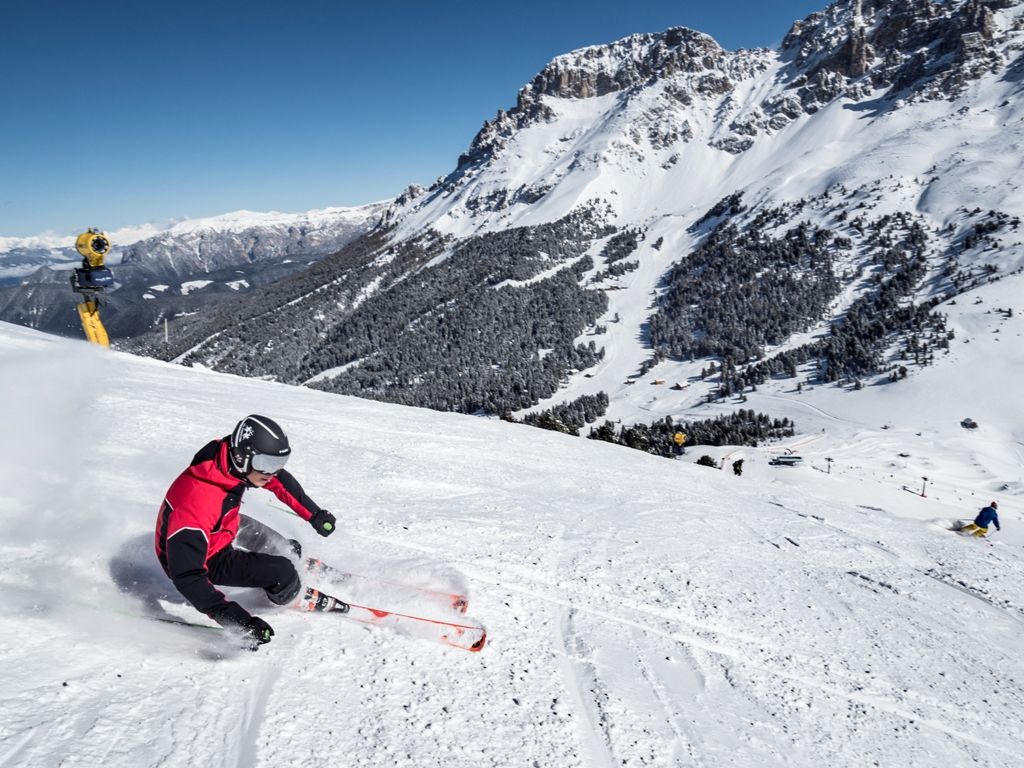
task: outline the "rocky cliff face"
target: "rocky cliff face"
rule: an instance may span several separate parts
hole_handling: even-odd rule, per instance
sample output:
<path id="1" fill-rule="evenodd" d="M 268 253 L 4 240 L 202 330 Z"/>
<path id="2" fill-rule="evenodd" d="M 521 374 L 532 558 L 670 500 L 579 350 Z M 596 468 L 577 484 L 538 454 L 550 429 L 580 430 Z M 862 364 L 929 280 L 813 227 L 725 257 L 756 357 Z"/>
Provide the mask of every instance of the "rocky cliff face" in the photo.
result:
<path id="1" fill-rule="evenodd" d="M 760 102 L 741 109 L 729 127 L 731 135 L 719 135 L 709 141 L 718 148 L 738 155 L 752 145 L 751 136 L 775 132 L 802 115 L 811 114 L 838 97 L 856 100 L 880 96 L 894 106 L 898 100 L 930 100 L 955 98 L 974 80 L 1006 63 L 999 49 L 1003 36 L 995 20 L 995 10 L 1020 5 L 1020 0 L 953 0 L 943 3 L 932 0 L 841 0 L 793 25 L 779 51 L 725 51 L 710 36 L 682 27 L 655 34 L 637 34 L 607 45 L 588 47 L 556 58 L 519 92 L 516 105 L 485 123 L 447 182 L 457 181 L 468 170 L 496 156 L 515 133 L 532 124 L 553 119 L 555 114 L 544 98 L 589 99 L 613 93 L 630 94 L 660 81 L 676 103 L 688 106 L 696 99 L 730 95 L 739 82 L 762 72 L 777 62 L 782 64 L 777 87 Z M 692 138 L 684 128 L 671 138 Z"/>
<path id="2" fill-rule="evenodd" d="M 935 3 L 930 0 L 842 0 L 794 25 L 782 43 L 782 55 L 791 61 L 787 90 L 795 92 L 803 111 L 810 113 L 840 95 L 858 100 L 881 90 L 884 97 L 929 100 L 951 98 L 961 94 L 969 82 L 1004 63 L 997 47 L 999 34 L 993 11 L 1015 4 L 1009 0 L 966 0 L 962 2 Z"/>
<path id="3" fill-rule="evenodd" d="M 608 45 L 589 47 L 555 58 L 518 93 L 516 106 L 507 111 L 500 111 L 495 119 L 486 122 L 469 149 L 459 160 L 459 168 L 481 163 L 494 156 L 517 131 L 535 122 L 551 119 L 555 115 L 544 102 L 545 97 L 564 99 L 588 99 L 615 93 L 627 94 L 663 80 L 672 82 L 666 93 L 679 104 L 688 105 L 696 98 L 720 95 L 732 90 L 736 80 L 763 70 L 767 65 L 766 51 L 728 53 L 708 35 L 678 26 L 655 34 L 637 34 Z"/>

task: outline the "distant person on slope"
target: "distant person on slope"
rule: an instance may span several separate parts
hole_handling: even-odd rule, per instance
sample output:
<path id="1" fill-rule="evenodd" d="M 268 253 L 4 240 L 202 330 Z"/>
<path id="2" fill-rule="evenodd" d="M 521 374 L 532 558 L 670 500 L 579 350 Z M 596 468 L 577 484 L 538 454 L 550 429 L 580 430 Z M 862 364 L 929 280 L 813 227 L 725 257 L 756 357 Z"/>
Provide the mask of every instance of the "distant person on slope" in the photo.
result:
<path id="1" fill-rule="evenodd" d="M 989 506 L 982 508 L 973 522 L 963 527 L 960 532 L 972 534 L 978 537 L 985 537 L 988 533 L 988 526 L 993 523 L 997 530 L 1001 530 L 997 511 L 998 505 L 996 501 L 992 501 Z"/>
<path id="2" fill-rule="evenodd" d="M 296 479 L 283 468 L 291 452 L 287 437 L 276 421 L 254 414 L 241 420 L 230 435 L 210 442 L 196 454 L 188 468 L 172 483 L 160 508 L 156 524 L 155 547 L 158 560 L 180 593 L 198 610 L 227 627 L 238 627 L 258 644 L 269 642 L 274 632 L 268 623 L 228 599 L 212 585 L 263 588 L 271 602 L 283 606 L 296 599 L 301 586 L 297 570 L 287 554 L 298 554 L 298 544 L 238 512 L 246 488 L 266 488 L 323 536 L 333 533 L 337 519 L 329 512 L 322 509 L 307 496 Z M 235 539 L 244 550 L 231 546 Z"/>

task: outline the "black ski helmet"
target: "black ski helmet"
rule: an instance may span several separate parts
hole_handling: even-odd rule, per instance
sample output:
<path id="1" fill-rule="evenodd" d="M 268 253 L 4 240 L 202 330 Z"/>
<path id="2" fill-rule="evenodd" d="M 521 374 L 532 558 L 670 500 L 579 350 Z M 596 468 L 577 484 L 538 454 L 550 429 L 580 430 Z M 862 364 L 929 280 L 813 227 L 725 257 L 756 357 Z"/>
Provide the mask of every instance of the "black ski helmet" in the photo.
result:
<path id="1" fill-rule="evenodd" d="M 269 474 L 273 474 L 283 468 L 291 451 L 287 436 L 276 422 L 266 417 L 254 414 L 246 417 L 238 423 L 229 438 L 229 455 L 233 469 L 242 476 L 248 475 L 252 469 Z"/>

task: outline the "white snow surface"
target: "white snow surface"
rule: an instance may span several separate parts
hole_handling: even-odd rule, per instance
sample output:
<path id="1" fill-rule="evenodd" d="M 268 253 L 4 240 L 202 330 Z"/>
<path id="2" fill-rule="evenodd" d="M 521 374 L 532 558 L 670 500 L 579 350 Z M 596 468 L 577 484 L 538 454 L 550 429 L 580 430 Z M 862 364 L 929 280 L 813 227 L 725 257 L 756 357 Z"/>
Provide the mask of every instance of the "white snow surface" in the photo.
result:
<path id="1" fill-rule="evenodd" d="M 0 765 L 7 766 L 685 766 L 1019 766 L 1024 733 L 1024 557 L 1020 507 L 1021 439 L 1019 314 L 1000 324 L 971 304 L 956 319 L 972 340 L 956 348 L 957 364 L 925 370 L 896 386 L 853 394 L 821 387 L 791 405 L 818 415 L 793 444 L 806 461 L 798 468 L 769 468 L 770 449 L 743 449 L 743 476 L 691 464 L 700 448 L 679 461 L 503 422 L 390 405 L 164 364 L 0 323 L 0 387 L 7 427 L 0 451 Z M 228 590 L 277 630 L 273 642 L 254 653 L 234 650 L 223 633 L 143 620 L 144 603 L 169 589 L 151 550 L 153 523 L 165 489 L 204 443 L 225 434 L 249 411 L 271 415 L 287 429 L 295 452 L 289 467 L 318 502 L 338 514 L 339 531 L 323 540 L 261 490 L 247 493 L 243 511 L 302 541 L 307 553 L 352 570 L 439 588 L 468 590 L 471 617 L 488 627 L 488 645 L 475 654 L 334 617 L 272 607 L 257 590 Z M 987 540 L 965 539 L 943 528 L 992 499 L 1000 500 L 1004 530 Z M 359 596 L 387 604 L 397 598 L 383 588 Z M 203 621 L 190 607 L 163 603 L 171 611 Z M 981 425 L 970 433 L 955 423 L 969 414 Z M 925 497 L 918 493 L 921 474 L 932 478 Z M 424 601 L 402 607 L 429 612 Z"/>
<path id="2" fill-rule="evenodd" d="M 180 291 L 182 295 L 188 295 L 194 291 L 199 290 L 211 284 L 214 281 L 208 280 L 194 280 L 183 282 L 180 287 Z"/>

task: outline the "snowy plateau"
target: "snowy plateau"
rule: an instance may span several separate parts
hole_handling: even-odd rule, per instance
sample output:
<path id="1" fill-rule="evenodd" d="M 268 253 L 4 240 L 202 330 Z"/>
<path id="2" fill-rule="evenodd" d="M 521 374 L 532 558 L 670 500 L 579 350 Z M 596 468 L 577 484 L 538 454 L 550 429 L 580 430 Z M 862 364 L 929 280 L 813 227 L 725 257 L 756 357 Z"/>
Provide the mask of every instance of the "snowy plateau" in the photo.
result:
<path id="1" fill-rule="evenodd" d="M 594 260 L 579 281 L 604 292 L 608 305 L 576 338 L 605 350 L 596 365 L 567 373 L 555 393 L 515 415 L 603 391 L 609 396 L 608 420 L 624 424 L 713 417 L 739 408 L 737 397 L 710 398 L 720 380 L 700 375 L 709 358 L 653 357 L 648 325 L 666 295 L 665 277 L 730 216 L 741 230 L 767 215 L 762 235 L 780 238 L 800 221 L 849 241 L 833 254 L 845 280 L 817 321 L 762 350 L 766 359 L 820 337 L 878 282 L 885 256 L 914 227 L 928 237 L 926 269 L 901 307 L 933 302 L 949 333 L 929 364 L 917 364 L 895 338 L 884 359 L 909 371 L 894 383 L 886 370 L 859 380 L 816 382 L 813 362 L 742 393 L 743 407 L 794 420 L 796 435 L 755 447 L 695 446 L 677 460 L 494 419 L 372 401 L 302 386 L 350 376 L 365 361 L 307 355 L 284 373 L 259 369 L 258 354 L 279 359 L 282 341 L 267 335 L 245 378 L 224 370 L 254 345 L 229 326 L 202 326 L 167 359 L 190 354 L 191 368 L 0 323 L 0 393 L 6 429 L 0 452 L 0 766 L 564 766 L 918 767 L 1024 765 L 1024 459 L 1021 148 L 1024 141 L 1024 2 L 844 0 L 794 26 L 780 50 L 723 52 L 711 39 L 686 29 L 640 36 L 559 56 L 521 92 L 517 106 L 486 124 L 451 176 L 398 198 L 349 273 L 335 275 L 330 255 L 274 307 L 314 324 L 265 311 L 268 324 L 321 341 L 360 311 L 375 312 L 412 278 L 455 267 L 464 240 L 550 224 L 589 204 L 617 229 L 642 231 L 634 269 L 608 277 L 604 236 L 561 260 L 549 249 L 536 256 L 534 272 L 499 274 L 481 295 L 533 290 L 564 277 L 572 258 Z M 202 445 L 225 434 L 247 413 L 265 413 L 286 427 L 295 452 L 290 467 L 312 497 L 339 517 L 338 533 L 324 540 L 258 490 L 246 494 L 243 511 L 303 543 L 307 555 L 383 580 L 336 587 L 339 598 L 445 619 L 452 613 L 382 581 L 467 594 L 470 618 L 486 626 L 489 641 L 479 654 L 442 646 L 401 627 L 381 628 L 272 606 L 252 590 L 226 590 L 277 630 L 273 641 L 256 652 L 238 649 L 224 632 L 149 620 L 153 607 L 189 622 L 205 620 L 173 593 L 152 552 L 153 525 L 164 491 Z M 997 500 L 1003 530 L 969 539 L 949 530 Z M 554 342 L 536 348 L 541 362 L 561 354 Z M 432 249 L 402 251 L 398 246 L 433 238 Z M 404 334 L 422 330 L 424 316 L 398 325 Z M 907 216 L 896 234 L 871 227 Z M 151 278 L 148 295 L 177 292 Z M 785 455 L 803 457 L 794 467 L 769 463 Z"/>

